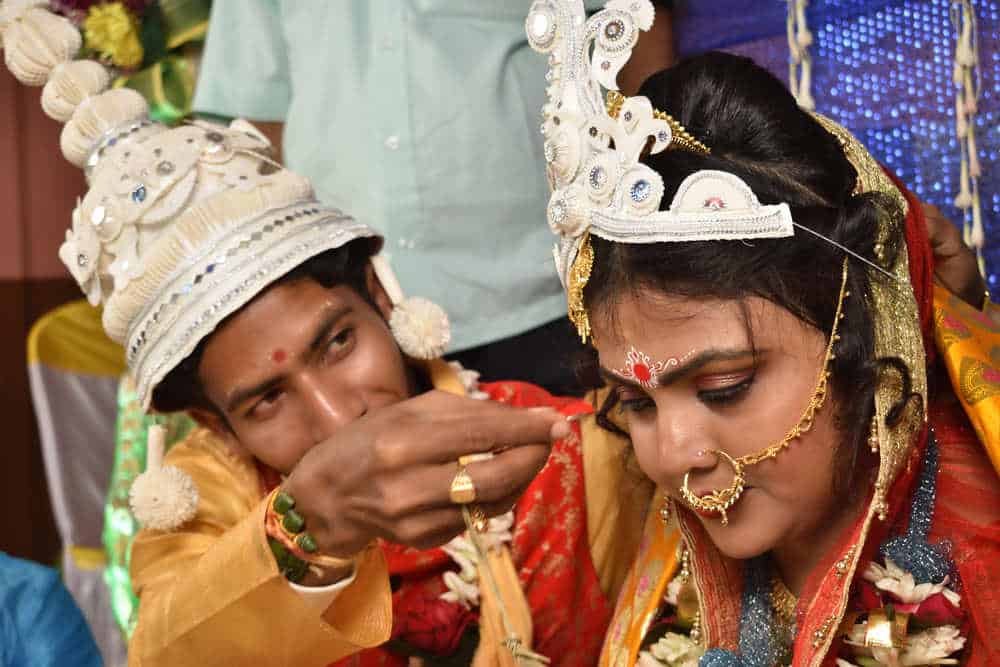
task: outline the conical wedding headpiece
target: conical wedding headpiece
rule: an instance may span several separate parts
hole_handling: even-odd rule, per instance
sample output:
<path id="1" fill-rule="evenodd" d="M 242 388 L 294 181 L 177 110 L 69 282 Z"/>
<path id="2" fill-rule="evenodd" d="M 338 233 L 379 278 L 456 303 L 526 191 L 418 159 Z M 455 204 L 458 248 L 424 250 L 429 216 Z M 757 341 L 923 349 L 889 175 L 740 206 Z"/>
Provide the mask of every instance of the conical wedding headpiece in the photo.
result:
<path id="1" fill-rule="evenodd" d="M 149 119 L 146 101 L 136 92 L 126 88 L 108 90 L 112 76 L 98 61 L 72 61 L 80 47 L 80 34 L 70 21 L 49 11 L 45 0 L 6 0 L 0 4 L 0 36 L 8 69 L 26 85 L 45 85 L 41 104 L 48 115 L 65 124 L 60 145 L 67 160 L 84 169 L 90 189 L 73 212 L 72 225 L 58 253 L 93 305 L 103 304 L 103 324 L 109 336 L 124 346 L 143 406 L 148 408 L 154 387 L 229 315 L 243 306 L 271 282 L 309 258 L 361 238 L 369 239 L 375 253 L 382 239 L 373 229 L 317 202 L 310 182 L 268 159 L 269 141 L 247 122 L 236 120 L 229 127 L 199 122 L 171 129 Z M 434 342 L 421 338 L 417 356 L 440 354 L 439 343 L 447 341 L 447 324 L 436 323 Z M 382 281 L 395 284 L 384 261 L 378 267 Z M 427 308 L 402 310 L 419 319 Z M 444 317 L 437 309 L 431 314 L 437 321 Z"/>
<path id="2" fill-rule="evenodd" d="M 529 42 L 536 51 L 549 54 L 547 102 L 543 108 L 544 152 L 552 193 L 547 212 L 548 224 L 560 239 L 555 251 L 556 268 L 568 293 L 570 315 L 584 340 L 590 333 L 581 295 L 592 263 L 588 234 L 623 243 L 791 237 L 794 228 L 788 204 L 762 205 L 747 184 L 733 174 L 710 170 L 696 172 L 683 181 L 666 211 L 659 210 L 665 190 L 661 176 L 639 160 L 647 150 L 652 153 L 675 149 L 707 153 L 711 149 L 689 134 L 674 118 L 654 110 L 648 98 L 617 96 L 616 77 L 629 58 L 640 33 L 651 28 L 655 12 L 650 0 L 610 0 L 603 9 L 587 20 L 582 0 L 535 0 L 525 23 Z M 605 104 L 602 88 L 611 91 Z"/>

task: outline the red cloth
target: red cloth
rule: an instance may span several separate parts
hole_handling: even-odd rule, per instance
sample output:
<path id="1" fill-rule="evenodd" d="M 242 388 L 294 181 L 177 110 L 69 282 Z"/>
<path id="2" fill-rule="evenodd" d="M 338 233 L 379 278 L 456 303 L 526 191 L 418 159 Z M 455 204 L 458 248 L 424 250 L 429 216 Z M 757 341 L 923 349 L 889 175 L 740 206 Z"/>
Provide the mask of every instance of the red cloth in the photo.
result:
<path id="1" fill-rule="evenodd" d="M 553 666 L 576 667 L 595 664 L 610 617 L 611 608 L 603 593 L 592 561 L 588 541 L 582 449 L 578 426 L 574 424 L 574 435 L 555 444 L 548 462 L 514 508 L 515 522 L 512 557 L 532 613 L 535 651 L 550 658 Z M 391 544 L 383 544 L 391 576 L 399 584 L 394 593 L 394 618 L 403 620 L 412 609 L 433 607 L 433 619 L 464 626 L 469 620 L 468 614 L 449 614 L 434 602 L 445 589 L 442 578 L 444 571 L 457 569 L 452 560 L 439 549 L 420 551 Z M 492 400 L 520 407 L 552 406 L 567 415 L 591 411 L 591 405 L 580 400 L 558 398 L 533 385 L 517 382 L 500 382 L 480 386 Z M 336 663 L 337 667 L 407 666 L 407 659 L 377 647 Z M 450 642 L 456 638 L 444 628 L 433 633 L 421 624 L 419 641 L 433 635 L 432 641 Z"/>

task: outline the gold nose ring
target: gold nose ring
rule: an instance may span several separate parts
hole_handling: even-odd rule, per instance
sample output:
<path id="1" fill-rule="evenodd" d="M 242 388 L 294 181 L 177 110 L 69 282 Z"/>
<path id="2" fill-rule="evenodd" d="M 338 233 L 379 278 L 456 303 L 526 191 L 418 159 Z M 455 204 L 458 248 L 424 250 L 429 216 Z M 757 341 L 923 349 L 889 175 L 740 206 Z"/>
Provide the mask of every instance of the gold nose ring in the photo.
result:
<path id="1" fill-rule="evenodd" d="M 722 525 L 728 525 L 727 511 L 738 501 L 745 489 L 745 478 L 742 464 L 723 450 L 711 450 L 706 453 L 712 453 L 720 460 L 725 460 L 733 469 L 733 479 L 729 487 L 721 490 L 716 490 L 701 496 L 694 494 L 689 488 L 690 470 L 685 474 L 680 492 L 683 499 L 690 507 L 702 513 L 721 516 Z"/>

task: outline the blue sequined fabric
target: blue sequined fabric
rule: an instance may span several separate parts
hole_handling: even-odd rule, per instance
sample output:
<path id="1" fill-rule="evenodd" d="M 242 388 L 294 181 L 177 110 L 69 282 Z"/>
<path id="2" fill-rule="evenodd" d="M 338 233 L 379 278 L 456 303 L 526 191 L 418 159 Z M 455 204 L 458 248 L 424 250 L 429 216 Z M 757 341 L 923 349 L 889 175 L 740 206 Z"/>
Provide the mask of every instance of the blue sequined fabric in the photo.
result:
<path id="1" fill-rule="evenodd" d="M 810 0 L 806 16 L 815 40 L 811 50 L 814 66 L 812 90 L 817 110 L 839 121 L 862 141 L 874 156 L 896 173 L 922 200 L 938 205 L 951 220 L 961 222 L 963 213 L 951 204 L 958 190 L 960 155 L 955 133 L 955 89 L 952 78 L 955 31 L 949 15 L 950 3 L 946 0 Z M 721 49 L 749 56 L 787 82 L 788 54 L 785 20 L 787 3 L 768 0 L 677 0 L 675 15 L 675 30 L 680 55 L 690 55 L 710 49 Z M 978 0 L 973 3 L 977 14 L 981 86 L 976 136 L 983 171 L 980 187 L 986 242 L 987 281 L 995 296 L 1000 297 L 1000 146 L 1000 0 Z"/>
<path id="2" fill-rule="evenodd" d="M 933 430 L 928 434 L 928 443 L 920 476 L 912 496 L 908 528 L 904 534 L 892 538 L 882 545 L 879 552 L 883 559 L 890 559 L 899 567 L 913 575 L 917 584 L 929 583 L 940 584 L 954 569 L 946 551 L 941 545 L 929 544 L 928 539 L 934 512 L 936 493 L 936 480 L 938 469 L 938 452 Z"/>
<path id="3" fill-rule="evenodd" d="M 770 561 L 765 555 L 748 561 L 745 567 L 745 583 L 741 606 L 739 649 L 739 656 L 730 651 L 716 648 L 708 650 L 699 660 L 699 667 L 773 667 L 785 651 L 775 619 L 770 597 L 771 579 L 773 570 Z"/>

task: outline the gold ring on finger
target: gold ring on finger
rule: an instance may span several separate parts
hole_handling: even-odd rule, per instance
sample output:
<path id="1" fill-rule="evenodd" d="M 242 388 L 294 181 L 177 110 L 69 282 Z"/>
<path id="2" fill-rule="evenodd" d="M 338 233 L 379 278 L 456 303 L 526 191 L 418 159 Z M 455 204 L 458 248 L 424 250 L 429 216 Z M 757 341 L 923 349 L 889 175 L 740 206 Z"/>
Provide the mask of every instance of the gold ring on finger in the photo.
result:
<path id="1" fill-rule="evenodd" d="M 467 505 L 476 501 L 476 490 L 472 479 L 468 474 L 464 465 L 461 465 L 458 472 L 453 479 L 450 486 L 449 494 L 451 502 L 460 505 Z"/>

